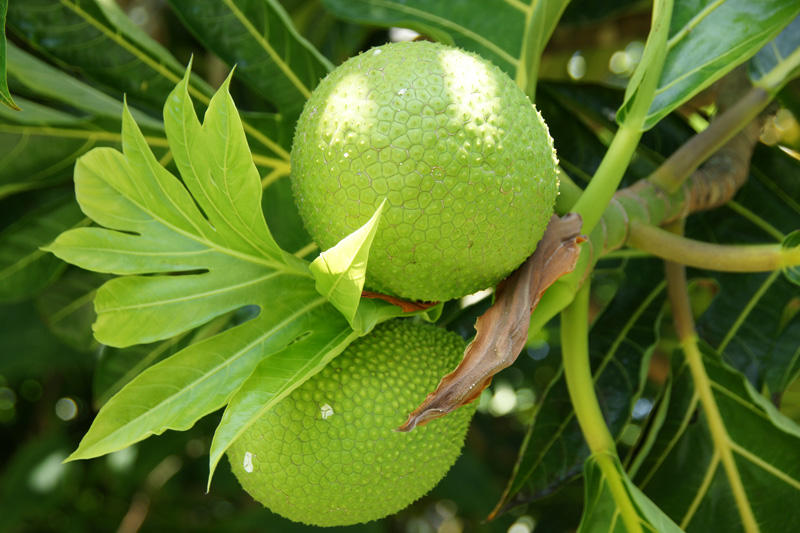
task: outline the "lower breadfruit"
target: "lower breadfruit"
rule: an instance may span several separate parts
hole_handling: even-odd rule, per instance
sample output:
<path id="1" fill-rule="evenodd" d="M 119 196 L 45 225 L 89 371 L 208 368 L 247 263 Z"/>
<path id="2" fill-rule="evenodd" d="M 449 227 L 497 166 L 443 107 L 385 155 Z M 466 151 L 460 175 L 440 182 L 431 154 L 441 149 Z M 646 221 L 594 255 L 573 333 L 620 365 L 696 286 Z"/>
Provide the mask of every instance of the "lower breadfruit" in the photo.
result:
<path id="1" fill-rule="evenodd" d="M 403 320 L 396 320 L 378 326 L 372 333 L 356 341 L 321 371 L 295 390 L 249 428 L 229 449 L 228 455 L 233 471 L 245 490 L 271 510 L 295 521 L 322 526 L 346 525 L 377 519 L 398 511 L 424 495 L 440 481 L 459 455 L 475 405 L 470 405 L 405 434 L 394 430 L 405 421 L 406 417 L 462 358 L 466 344 L 460 336 L 434 326 Z"/>

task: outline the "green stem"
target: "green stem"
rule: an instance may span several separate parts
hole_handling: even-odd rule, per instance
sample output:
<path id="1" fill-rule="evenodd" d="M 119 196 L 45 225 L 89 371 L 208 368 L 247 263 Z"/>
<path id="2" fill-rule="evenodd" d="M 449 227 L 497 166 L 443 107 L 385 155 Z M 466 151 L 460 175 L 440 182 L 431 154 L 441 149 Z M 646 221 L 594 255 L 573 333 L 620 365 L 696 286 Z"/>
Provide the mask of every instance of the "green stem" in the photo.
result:
<path id="1" fill-rule="evenodd" d="M 595 392 L 594 383 L 589 360 L 588 335 L 589 282 L 585 282 L 577 294 L 574 300 L 562 313 L 561 336 L 564 372 L 567 387 L 576 417 L 595 461 L 601 470 L 621 515 L 628 533 L 638 533 L 642 532 L 637 513 L 625 488 L 624 482 L 615 466 L 616 448 L 614 440 L 606 424 Z"/>
<path id="2" fill-rule="evenodd" d="M 534 102 L 542 52 L 555 28 L 558 21 L 569 3 L 569 0 L 549 0 L 545 2 L 539 0 L 531 3 L 520 4 L 520 8 L 525 14 L 525 21 L 520 58 L 517 68 L 516 83 Z M 554 17 L 548 17 L 553 9 L 558 10 Z"/>
<path id="3" fill-rule="evenodd" d="M 632 259 L 652 258 L 653 254 L 642 250 L 632 249 L 624 249 L 620 250 L 615 250 L 603 255 L 600 259 L 605 260 Z"/>
<path id="4" fill-rule="evenodd" d="M 638 514 L 631 500 L 623 480 L 615 466 L 615 455 L 604 453 L 600 453 L 593 456 L 601 470 L 614 500 L 617 505 L 625 527 L 628 533 L 644 533 L 639 520 Z"/>
<path id="5" fill-rule="evenodd" d="M 300 249 L 294 253 L 295 257 L 304 258 L 311 253 L 318 249 L 318 245 L 313 242 L 307 244 Z"/>
<path id="6" fill-rule="evenodd" d="M 771 97 L 768 92 L 760 88 L 752 88 L 735 104 L 713 120 L 707 128 L 693 137 L 690 141 L 685 143 L 665 161 L 647 179 L 669 193 L 675 193 L 687 178 L 705 161 L 716 152 L 747 125 L 770 103 Z"/>
<path id="7" fill-rule="evenodd" d="M 702 242 L 684 237 L 654 226 L 635 221 L 630 226 L 628 244 L 636 248 L 650 253 L 661 258 L 685 265 L 710 270 L 732 272 L 765 272 L 800 265 L 800 247 L 786 248 L 779 244 L 755 245 L 724 245 Z"/>
<path id="8" fill-rule="evenodd" d="M 290 170 L 290 165 L 288 161 L 283 160 L 261 155 L 257 154 L 252 154 L 252 158 L 255 164 L 259 166 L 263 166 L 272 168 L 275 170 L 280 172 L 285 175 L 288 175 Z"/>
<path id="9" fill-rule="evenodd" d="M 651 29 L 642 60 L 630 83 L 626 99 L 631 98 L 626 117 L 611 142 L 609 148 L 586 189 L 578 196 L 580 189 L 565 173 L 562 180 L 563 196 L 557 203 L 557 210 L 572 211 L 581 215 L 583 221 L 582 232 L 588 236 L 601 219 L 615 193 L 638 144 L 646 117 L 657 87 L 667 50 L 667 39 L 673 4 L 673 0 L 656 0 L 654 4 Z M 573 272 L 561 278 L 545 292 L 531 319 L 529 334 L 534 335 L 552 318 L 568 305 L 596 260 L 587 246 L 583 246 L 578 264 Z"/>
<path id="10" fill-rule="evenodd" d="M 527 57 L 533 44 L 531 41 L 534 33 L 531 28 L 534 12 L 533 6 L 526 6 L 522 45 L 519 62 L 517 66 L 516 78 L 515 80 L 519 88 L 528 94 L 531 100 L 535 101 L 536 72 L 531 73 L 529 65 L 532 59 Z M 539 57 L 535 53 L 533 57 Z M 529 78 L 533 76 L 532 80 Z"/>
<path id="11" fill-rule="evenodd" d="M 558 280 L 545 291 L 532 314 L 529 329 L 529 337 L 534 335 L 538 332 L 553 318 L 564 309 L 574 298 L 586 274 L 593 264 L 592 255 L 585 243 L 582 247 L 581 252 L 574 270 Z"/>
<path id="12" fill-rule="evenodd" d="M 634 125 L 627 121 L 618 129 L 599 167 L 583 193 L 573 207 L 573 211 L 581 215 L 583 219 L 583 233 L 589 234 L 599 221 L 617 189 L 629 162 L 635 151 L 642 133 L 641 127 L 643 120 Z"/>
<path id="13" fill-rule="evenodd" d="M 617 189 L 627 167 L 638 145 L 649 108 L 654 98 L 667 52 L 667 39 L 673 4 L 672 0 L 656 0 L 654 4 L 651 29 L 645 48 L 642 61 L 633 76 L 626 92 L 626 102 L 621 109 L 627 112 L 594 176 L 572 210 L 583 217 L 583 232 L 588 235 L 599 221 Z"/>
<path id="14" fill-rule="evenodd" d="M 615 453 L 615 443 L 607 427 L 595 393 L 594 384 L 589 362 L 588 337 L 588 326 L 589 282 L 585 282 L 577 294 L 574 300 L 562 313 L 561 338 L 565 379 L 576 417 L 592 453 Z"/>

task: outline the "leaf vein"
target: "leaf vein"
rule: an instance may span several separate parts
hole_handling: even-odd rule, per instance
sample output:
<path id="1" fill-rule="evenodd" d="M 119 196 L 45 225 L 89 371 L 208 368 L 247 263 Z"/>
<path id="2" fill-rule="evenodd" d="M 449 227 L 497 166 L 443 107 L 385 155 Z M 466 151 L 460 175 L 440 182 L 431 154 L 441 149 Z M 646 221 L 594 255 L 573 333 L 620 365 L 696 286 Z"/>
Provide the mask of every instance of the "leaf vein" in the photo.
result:
<path id="1" fill-rule="evenodd" d="M 235 6 L 231 0 L 224 0 L 225 3 L 248 33 L 259 43 L 283 74 L 290 82 L 306 99 L 310 97 L 311 91 L 303 82 L 299 80 L 294 72 L 278 54 L 271 44 L 262 37 L 253 25 L 241 11 Z"/>
<path id="2" fill-rule="evenodd" d="M 247 344 L 229 357 L 225 358 L 217 365 L 204 372 L 200 378 L 190 382 L 180 389 L 173 385 L 179 392 L 190 391 L 186 394 L 191 394 L 197 386 L 217 373 L 230 368 L 230 366 L 260 343 L 302 315 L 326 303 L 325 298 L 318 298 L 299 309 Z M 138 406 L 142 412 L 127 422 L 119 426 L 102 440 L 111 440 L 117 435 L 127 433 L 127 428 L 138 422 L 156 409 L 167 409 L 176 399 L 177 395 L 171 395 L 152 408 L 146 405 Z M 167 421 L 163 426 L 157 429 L 162 431 L 170 428 L 171 421 Z M 143 438 L 153 434 L 153 430 L 149 430 Z M 137 388 L 144 386 L 136 384 Z"/>
<path id="3" fill-rule="evenodd" d="M 453 22 L 448 19 L 423 10 L 421 10 L 405 5 L 396 3 L 391 1 L 377 0 L 370 0 L 373 4 L 395 9 L 400 12 L 404 12 L 436 23 L 449 29 L 454 30 L 490 50 L 515 67 L 519 67 L 519 59 L 514 57 L 491 41 L 461 25 Z"/>
<path id="4" fill-rule="evenodd" d="M 762 459 L 745 448 L 732 441 L 731 446 L 733 450 L 747 460 L 791 486 L 796 490 L 800 491 L 800 480 L 793 478 L 778 468 Z"/>
<path id="5" fill-rule="evenodd" d="M 143 309 L 151 307 L 159 306 L 194 300 L 228 292 L 258 284 L 262 282 L 282 274 L 279 272 L 270 272 L 269 274 L 237 284 L 197 293 L 193 293 L 185 296 L 159 300 L 155 300 L 141 303 L 122 306 L 104 308 L 97 313 L 105 313 L 116 312 L 135 309 Z M 200 274 L 204 276 L 209 274 Z"/>

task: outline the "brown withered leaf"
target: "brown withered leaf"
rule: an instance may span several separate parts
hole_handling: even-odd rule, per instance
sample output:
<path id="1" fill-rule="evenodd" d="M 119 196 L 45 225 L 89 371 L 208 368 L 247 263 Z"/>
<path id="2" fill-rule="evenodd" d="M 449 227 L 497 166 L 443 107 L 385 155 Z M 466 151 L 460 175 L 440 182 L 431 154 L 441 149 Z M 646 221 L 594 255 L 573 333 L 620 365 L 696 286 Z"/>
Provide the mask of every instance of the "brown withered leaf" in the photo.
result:
<path id="1" fill-rule="evenodd" d="M 475 322 L 476 336 L 467 348 L 463 359 L 456 369 L 442 379 L 436 389 L 409 415 L 407 420 L 397 431 L 409 431 L 471 402 L 491 383 L 493 375 L 512 364 L 526 343 L 531 313 L 538 303 L 544 291 L 560 277 L 574 269 L 580 252 L 579 244 L 585 240 L 579 235 L 582 221 L 579 215 L 571 213 L 561 217 L 553 215 L 535 253 L 497 287 L 493 305 Z"/>
<path id="2" fill-rule="evenodd" d="M 399 307 L 406 313 L 425 310 L 435 306 L 439 303 L 437 302 L 426 302 L 410 301 L 379 293 L 370 291 L 362 291 L 362 297 L 383 300 Z"/>

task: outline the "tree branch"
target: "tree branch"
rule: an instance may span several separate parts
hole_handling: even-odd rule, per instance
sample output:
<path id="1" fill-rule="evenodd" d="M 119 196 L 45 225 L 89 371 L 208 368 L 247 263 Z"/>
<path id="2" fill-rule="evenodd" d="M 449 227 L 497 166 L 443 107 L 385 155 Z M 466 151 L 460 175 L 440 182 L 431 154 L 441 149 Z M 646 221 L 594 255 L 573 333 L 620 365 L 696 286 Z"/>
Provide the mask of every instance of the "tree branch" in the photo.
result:
<path id="1" fill-rule="evenodd" d="M 693 213 L 718 207 L 730 201 L 744 184 L 749 174 L 751 158 L 759 137 L 765 116 L 757 116 L 731 137 L 708 161 L 688 176 L 673 193 L 660 186 L 658 176 L 664 176 L 665 168 L 673 170 L 677 168 L 667 163 L 674 159 L 675 154 L 651 176 L 617 192 L 598 225 L 598 233 L 593 233 L 590 238 L 598 256 L 602 256 L 627 244 L 651 251 L 641 238 L 646 229 L 642 229 L 645 225 L 660 226 L 684 218 Z M 713 126 L 718 133 L 721 129 L 715 126 L 716 119 L 711 126 L 691 139 L 677 153 L 693 154 L 698 159 L 703 149 L 683 149 L 694 144 L 706 145 L 709 141 L 700 137 Z M 684 169 L 694 167 L 698 160 L 680 162 Z M 673 184 L 678 183 L 679 173 L 671 173 Z"/>
<path id="2" fill-rule="evenodd" d="M 763 89 L 752 87 L 735 105 L 719 115 L 706 129 L 699 133 L 675 152 L 648 178 L 652 183 L 669 192 L 673 192 L 679 189 L 685 180 L 701 163 L 709 158 L 748 125 L 752 123 L 771 100 L 771 96 Z"/>
<path id="3" fill-rule="evenodd" d="M 765 117 L 761 112 L 769 103 L 770 95 L 758 89 L 743 90 L 740 86 L 731 90 L 719 91 L 718 103 L 721 109 L 730 104 L 730 108 L 716 117 L 707 129 L 710 133 L 695 135 L 651 176 L 615 193 L 585 243 L 576 270 L 556 282 L 544 295 L 531 321 L 530 334 L 534 334 L 570 303 L 599 258 L 626 245 L 631 237 L 633 227 L 646 225 L 659 226 L 684 219 L 691 213 L 719 206 L 730 200 L 745 182 L 749 172 L 750 161 Z M 561 194 L 556 205 L 559 215 L 573 210 L 576 199 L 586 197 L 562 169 Z M 723 146 L 702 167 L 698 168 L 712 151 L 710 147 Z M 739 94 L 751 95 L 741 99 L 744 103 L 735 103 Z M 661 187 L 677 187 L 673 192 Z M 743 122 L 742 117 L 755 117 Z M 704 261 L 703 266 L 713 267 Z M 714 125 L 722 120 L 722 126 Z"/>

